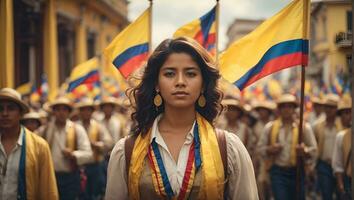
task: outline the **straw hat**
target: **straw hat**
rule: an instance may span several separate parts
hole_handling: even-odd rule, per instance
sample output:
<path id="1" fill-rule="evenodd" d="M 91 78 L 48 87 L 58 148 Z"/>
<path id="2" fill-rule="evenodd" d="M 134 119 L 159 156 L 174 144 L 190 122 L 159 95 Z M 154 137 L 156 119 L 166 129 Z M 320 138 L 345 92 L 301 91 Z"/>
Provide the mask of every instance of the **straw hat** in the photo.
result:
<path id="1" fill-rule="evenodd" d="M 15 90 L 11 88 L 2 88 L 0 91 L 0 100 L 8 100 L 14 102 L 19 105 L 23 112 L 24 113 L 25 113 L 29 112 L 29 108 L 26 104 L 26 103 L 22 101 L 21 96 L 22 95 Z"/>
<path id="2" fill-rule="evenodd" d="M 339 112 L 345 110 L 349 109 L 352 109 L 352 102 L 351 97 L 350 99 L 342 100 L 339 102 L 338 106 L 337 113 L 341 113 Z"/>
<path id="3" fill-rule="evenodd" d="M 273 112 L 276 107 L 276 106 L 273 102 L 269 101 L 260 101 L 255 103 L 254 102 L 253 109 L 262 108 L 266 109 L 272 112 Z"/>
<path id="4" fill-rule="evenodd" d="M 314 96 L 311 98 L 311 102 L 314 104 L 324 105 L 323 104 L 323 100 L 318 97 Z"/>
<path id="5" fill-rule="evenodd" d="M 31 120 L 29 119 L 35 120 L 39 122 L 40 125 L 41 123 L 40 118 L 41 118 L 40 114 L 36 112 L 30 112 L 26 114 L 22 117 L 22 120 Z"/>
<path id="6" fill-rule="evenodd" d="M 38 112 L 39 116 L 42 118 L 47 118 L 48 116 L 48 112 L 46 110 L 42 109 L 41 108 Z"/>
<path id="7" fill-rule="evenodd" d="M 123 97 L 119 97 L 117 100 L 117 104 L 120 106 L 125 107 L 129 107 L 131 105 L 129 99 Z"/>
<path id="8" fill-rule="evenodd" d="M 340 99 L 338 95 L 333 94 L 329 94 L 325 96 L 323 103 L 323 105 L 330 106 L 332 106 L 337 107 L 338 105 L 339 99 Z"/>
<path id="9" fill-rule="evenodd" d="M 71 102 L 68 98 L 64 97 L 60 97 L 58 98 L 53 102 L 50 104 L 50 108 L 53 109 L 54 106 L 59 105 L 64 105 L 70 108 L 70 112 L 71 110 L 72 112 L 73 106 Z"/>
<path id="10" fill-rule="evenodd" d="M 228 107 L 235 107 L 239 109 L 243 112 L 245 112 L 245 111 L 243 107 L 239 101 L 235 99 L 223 99 L 221 102 L 222 105 Z"/>
<path id="11" fill-rule="evenodd" d="M 278 106 L 282 104 L 288 103 L 291 104 L 295 105 L 297 108 L 298 104 L 298 101 L 297 101 L 295 96 L 291 94 L 283 94 L 277 101 Z"/>
<path id="12" fill-rule="evenodd" d="M 83 107 L 90 107 L 95 108 L 95 104 L 93 100 L 89 98 L 84 98 L 86 99 L 82 99 L 80 102 L 76 103 L 75 107 L 78 109 L 82 108 Z"/>
<path id="13" fill-rule="evenodd" d="M 103 97 L 99 104 L 100 105 L 109 104 L 118 105 L 118 102 L 117 98 L 111 97 Z"/>

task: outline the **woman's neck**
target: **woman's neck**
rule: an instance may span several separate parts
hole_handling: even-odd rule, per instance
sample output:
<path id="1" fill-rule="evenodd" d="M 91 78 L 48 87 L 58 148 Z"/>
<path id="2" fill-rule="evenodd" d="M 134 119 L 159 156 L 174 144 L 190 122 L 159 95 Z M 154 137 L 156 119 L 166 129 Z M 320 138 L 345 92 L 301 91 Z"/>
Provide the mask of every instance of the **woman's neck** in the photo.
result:
<path id="1" fill-rule="evenodd" d="M 196 113 L 195 109 L 174 109 L 168 108 L 166 107 L 163 115 L 161 121 L 160 119 L 160 124 L 165 127 L 168 127 L 172 129 L 177 129 L 190 128 L 193 124 L 196 118 Z"/>

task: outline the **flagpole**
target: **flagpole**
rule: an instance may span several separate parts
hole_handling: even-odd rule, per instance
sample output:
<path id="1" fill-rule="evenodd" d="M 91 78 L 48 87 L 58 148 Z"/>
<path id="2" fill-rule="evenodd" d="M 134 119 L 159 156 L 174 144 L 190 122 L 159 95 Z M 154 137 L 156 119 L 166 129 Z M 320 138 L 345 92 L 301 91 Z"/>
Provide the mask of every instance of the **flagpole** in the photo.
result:
<path id="1" fill-rule="evenodd" d="M 300 146 L 303 140 L 303 125 L 304 105 L 304 98 L 305 78 L 305 69 L 306 65 L 302 63 L 301 70 L 301 86 L 300 107 L 300 115 L 298 131 L 299 131 L 298 138 L 298 143 Z M 301 199 L 301 192 L 303 185 L 301 185 L 301 181 L 303 173 L 303 159 L 301 156 L 297 156 L 297 160 L 296 181 L 296 189 L 297 193 L 296 194 L 297 199 Z M 304 39 L 308 39 L 308 33 L 309 27 L 308 29 L 309 22 L 308 24 L 309 16 L 309 0 L 303 0 L 304 5 L 303 6 L 304 11 L 303 12 L 303 37 Z"/>
<path id="2" fill-rule="evenodd" d="M 351 88 L 352 106 L 354 103 L 354 70 L 353 66 L 354 50 L 353 42 L 354 40 L 354 34 L 352 34 L 352 52 L 351 56 L 352 56 L 351 62 L 349 67 L 351 68 L 351 77 L 350 75 L 351 83 Z M 354 147 L 353 149 L 354 143 L 354 137 L 350 137 L 352 138 L 351 141 L 351 160 L 353 163 L 354 157 Z M 351 179 L 351 190 L 353 194 L 354 188 L 354 179 Z M 352 126 L 354 125 L 354 113 L 352 110 Z M 354 27 L 354 18 L 352 14 L 352 27 Z M 351 127 L 352 136 L 354 133 L 354 129 L 352 128 Z M 352 163 L 351 167 L 352 167 L 352 173 L 354 170 L 354 166 Z M 354 3 L 352 3 L 352 10 L 354 10 Z M 350 70 L 348 70 L 349 72 L 350 74 Z"/>
<path id="3" fill-rule="evenodd" d="M 216 30 L 215 41 L 215 48 L 216 60 L 218 63 L 219 53 L 219 19 L 220 15 L 219 17 L 220 7 L 219 0 L 216 0 L 216 21 L 215 26 Z"/>
<path id="4" fill-rule="evenodd" d="M 149 0 L 150 3 L 149 8 L 149 34 L 148 32 L 149 36 L 149 54 L 151 54 L 152 50 L 152 20 L 153 4 L 153 0 Z"/>
<path id="5" fill-rule="evenodd" d="M 99 91 L 101 99 L 103 98 L 104 91 L 102 90 L 104 90 L 103 86 L 103 82 L 102 82 L 104 79 L 103 69 L 105 61 L 104 58 L 103 54 L 102 53 L 98 55 L 98 57 L 100 65 L 98 68 L 99 78 L 99 83 L 100 93 Z"/>

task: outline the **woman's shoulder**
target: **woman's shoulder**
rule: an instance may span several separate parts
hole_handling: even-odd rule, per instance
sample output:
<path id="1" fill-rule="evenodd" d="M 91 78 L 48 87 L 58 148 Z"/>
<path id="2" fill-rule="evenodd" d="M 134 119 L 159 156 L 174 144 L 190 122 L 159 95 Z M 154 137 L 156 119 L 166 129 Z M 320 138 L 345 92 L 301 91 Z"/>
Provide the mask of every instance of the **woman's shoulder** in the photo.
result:
<path id="1" fill-rule="evenodd" d="M 225 136 L 227 151 L 228 165 L 232 164 L 236 162 L 242 162 L 242 160 L 250 158 L 247 150 L 243 143 L 237 135 L 231 132 L 224 130 L 218 130 L 221 131 L 225 134 Z"/>
<path id="2" fill-rule="evenodd" d="M 111 157 L 117 157 L 115 158 L 119 157 L 117 158 L 125 157 L 125 141 L 127 140 L 128 136 L 124 136 L 126 137 L 122 138 L 117 142 L 112 150 L 111 155 Z"/>
<path id="3" fill-rule="evenodd" d="M 227 145 L 229 145 L 230 144 L 235 146 L 235 147 L 240 145 L 240 143 L 243 147 L 243 143 L 242 142 L 236 134 L 232 132 L 230 132 L 224 129 L 215 129 L 217 133 L 221 133 L 225 135 L 225 137 Z"/>

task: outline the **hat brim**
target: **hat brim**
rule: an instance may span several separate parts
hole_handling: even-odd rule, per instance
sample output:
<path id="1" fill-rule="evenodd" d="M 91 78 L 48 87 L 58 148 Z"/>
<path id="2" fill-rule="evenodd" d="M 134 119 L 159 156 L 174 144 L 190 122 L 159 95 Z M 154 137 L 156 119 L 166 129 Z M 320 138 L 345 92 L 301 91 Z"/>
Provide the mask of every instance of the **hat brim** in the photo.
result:
<path id="1" fill-rule="evenodd" d="M 274 108 L 272 108 L 264 106 L 256 106 L 252 109 L 256 110 L 257 109 L 265 109 L 271 112 L 274 112 Z"/>
<path id="2" fill-rule="evenodd" d="M 19 105 L 23 113 L 27 113 L 29 112 L 29 108 L 24 102 L 12 97 L 3 95 L 0 95 L 0 100 L 7 100 L 12 101 Z"/>
<path id="3" fill-rule="evenodd" d="M 350 110 L 353 108 L 351 107 L 345 107 L 343 108 L 337 109 L 337 113 L 339 116 L 341 112 L 345 110 Z"/>
<path id="4" fill-rule="evenodd" d="M 294 107 L 298 107 L 300 105 L 296 102 L 290 101 L 285 101 L 281 102 L 278 102 L 277 105 L 278 107 L 283 104 L 292 104 L 296 106 Z"/>
<path id="5" fill-rule="evenodd" d="M 70 113 L 73 109 L 73 106 L 69 104 L 60 102 L 61 103 L 54 103 L 50 105 L 51 111 L 53 111 L 53 109 L 55 106 L 62 105 L 66 106 L 70 109 Z"/>

